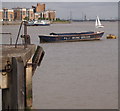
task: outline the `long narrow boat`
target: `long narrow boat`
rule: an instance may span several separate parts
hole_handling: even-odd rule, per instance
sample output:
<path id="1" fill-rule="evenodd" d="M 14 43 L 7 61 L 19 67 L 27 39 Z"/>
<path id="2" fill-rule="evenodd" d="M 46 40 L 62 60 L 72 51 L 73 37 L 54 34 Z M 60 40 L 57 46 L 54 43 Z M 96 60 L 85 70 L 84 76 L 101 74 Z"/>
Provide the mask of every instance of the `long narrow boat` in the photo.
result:
<path id="1" fill-rule="evenodd" d="M 46 20 L 41 20 L 37 21 L 28 21 L 27 27 L 28 26 L 49 26 L 50 25 L 50 21 Z"/>
<path id="2" fill-rule="evenodd" d="M 39 35 L 40 41 L 40 43 L 55 42 L 66 42 L 79 41 L 94 40 L 100 40 L 102 37 L 104 33 L 103 31 L 96 32 L 90 31 L 88 32 L 74 33 L 50 33 L 50 35 Z"/>

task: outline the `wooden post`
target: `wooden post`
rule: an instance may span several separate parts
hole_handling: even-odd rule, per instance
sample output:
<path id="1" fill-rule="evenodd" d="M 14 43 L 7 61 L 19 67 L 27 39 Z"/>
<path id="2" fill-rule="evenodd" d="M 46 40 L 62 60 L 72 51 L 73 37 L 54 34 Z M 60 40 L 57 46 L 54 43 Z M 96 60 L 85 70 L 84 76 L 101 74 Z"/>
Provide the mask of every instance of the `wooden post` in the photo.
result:
<path id="1" fill-rule="evenodd" d="M 18 110 L 19 109 L 25 109 L 25 86 L 24 88 L 25 84 L 24 71 L 24 65 L 23 61 L 21 57 L 12 57 L 12 72 L 8 73 L 8 79 L 9 85 L 8 87 L 10 88 L 6 89 L 2 89 L 2 109 L 5 110 L 14 109 Z"/>
<path id="2" fill-rule="evenodd" d="M 26 102 L 25 100 L 26 104 L 26 108 L 28 108 L 28 109 L 32 107 L 32 59 L 30 59 L 27 63 L 25 70 L 26 86 L 25 84 L 26 88 L 25 87 L 26 92 Z"/>

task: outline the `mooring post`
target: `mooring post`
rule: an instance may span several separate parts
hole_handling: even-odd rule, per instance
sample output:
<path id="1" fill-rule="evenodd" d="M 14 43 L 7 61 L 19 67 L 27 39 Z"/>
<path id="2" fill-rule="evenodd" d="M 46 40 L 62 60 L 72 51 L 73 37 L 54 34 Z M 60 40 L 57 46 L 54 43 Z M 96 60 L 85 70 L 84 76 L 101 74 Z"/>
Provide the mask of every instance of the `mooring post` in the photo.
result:
<path id="1" fill-rule="evenodd" d="M 21 57 L 12 57 L 12 65 L 11 65 L 12 70 L 9 74 L 8 72 L 8 87 L 10 87 L 6 89 L 2 89 L 2 110 L 8 110 L 15 109 L 16 111 L 20 109 L 25 109 L 25 101 L 24 103 L 25 97 L 25 85 L 24 70 L 24 65 L 23 61 Z"/>

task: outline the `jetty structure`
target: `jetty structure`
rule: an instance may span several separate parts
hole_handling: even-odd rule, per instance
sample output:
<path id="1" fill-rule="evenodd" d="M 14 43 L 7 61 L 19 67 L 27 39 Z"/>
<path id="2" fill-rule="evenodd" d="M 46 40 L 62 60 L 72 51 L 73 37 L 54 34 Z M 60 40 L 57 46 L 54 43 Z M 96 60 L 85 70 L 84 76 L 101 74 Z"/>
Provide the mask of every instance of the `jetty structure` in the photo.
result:
<path id="1" fill-rule="evenodd" d="M 13 110 L 17 111 L 23 109 L 31 109 L 32 105 L 32 77 L 38 65 L 39 67 L 44 55 L 45 52 L 41 46 L 36 46 L 35 44 L 31 44 L 30 37 L 31 36 L 27 35 L 27 22 L 23 21 L 20 26 L 17 38 L 15 44 L 1 44 L 0 47 L 0 61 L 1 59 L 0 66 L 0 87 L 2 91 L 2 110 Z M 18 44 L 17 42 L 20 36 L 20 34 L 21 29 L 23 24 L 24 24 L 24 34 L 22 35 L 21 36 L 23 38 L 24 42 L 23 44 Z"/>

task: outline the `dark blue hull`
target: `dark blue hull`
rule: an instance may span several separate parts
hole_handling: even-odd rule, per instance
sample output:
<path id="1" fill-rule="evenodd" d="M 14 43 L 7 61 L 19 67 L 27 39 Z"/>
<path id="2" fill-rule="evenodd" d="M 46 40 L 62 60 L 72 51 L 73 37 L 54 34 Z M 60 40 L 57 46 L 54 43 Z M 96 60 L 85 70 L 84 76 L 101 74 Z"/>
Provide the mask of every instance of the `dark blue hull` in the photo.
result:
<path id="1" fill-rule="evenodd" d="M 93 40 L 100 40 L 104 33 L 105 32 L 84 32 L 80 33 L 59 33 L 55 34 L 57 33 L 52 33 L 49 35 L 39 35 L 40 41 L 40 43 L 55 42 L 67 42 L 78 41 Z"/>
<path id="2" fill-rule="evenodd" d="M 35 24 L 32 26 L 49 26 L 51 24 Z"/>
<path id="3" fill-rule="evenodd" d="M 50 26 L 50 24 L 29 24 L 26 26 Z"/>

